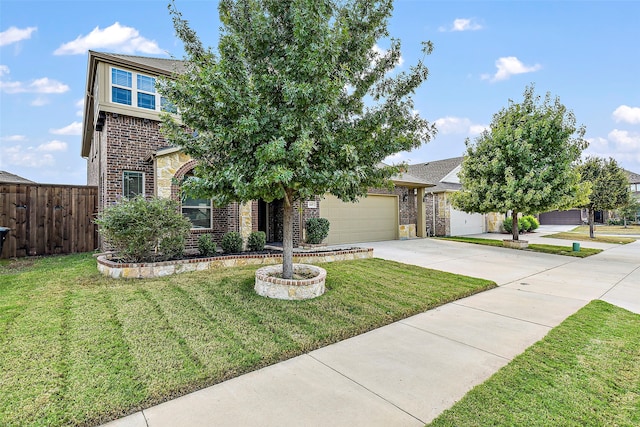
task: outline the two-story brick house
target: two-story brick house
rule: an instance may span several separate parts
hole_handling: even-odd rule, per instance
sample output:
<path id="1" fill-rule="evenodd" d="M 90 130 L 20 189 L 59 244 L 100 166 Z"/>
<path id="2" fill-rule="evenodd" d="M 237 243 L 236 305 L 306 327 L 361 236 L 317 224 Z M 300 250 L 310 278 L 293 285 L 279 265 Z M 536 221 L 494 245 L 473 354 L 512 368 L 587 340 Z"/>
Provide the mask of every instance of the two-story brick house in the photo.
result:
<path id="1" fill-rule="evenodd" d="M 267 232 L 267 242 L 282 241 L 282 210 L 281 201 L 272 202 L 256 201 L 242 205 L 235 203 L 220 208 L 212 206 L 211 200 L 184 198 L 176 182 L 193 171 L 196 162 L 178 148 L 171 146 L 160 132 L 160 111 L 176 112 L 156 88 L 156 79 L 160 76 L 170 77 L 183 70 L 184 64 L 178 60 L 136 56 L 89 51 L 81 153 L 87 160 L 88 169 L 87 184 L 98 186 L 100 209 L 123 198 L 138 195 L 168 197 L 180 200 L 182 213 L 191 220 L 193 227 L 188 247 L 193 247 L 199 234 L 211 233 L 218 242 L 227 231 L 237 231 L 246 237 L 252 231 L 261 230 Z M 294 226 L 294 246 L 303 240 L 302 226 L 307 218 L 322 216 L 331 219 L 331 228 L 328 243 L 348 243 L 423 235 L 423 192 L 428 183 L 404 174 L 395 180 L 397 187 L 392 191 L 372 190 L 371 195 L 357 204 L 345 204 L 332 197 L 320 198 L 299 204 Z"/>

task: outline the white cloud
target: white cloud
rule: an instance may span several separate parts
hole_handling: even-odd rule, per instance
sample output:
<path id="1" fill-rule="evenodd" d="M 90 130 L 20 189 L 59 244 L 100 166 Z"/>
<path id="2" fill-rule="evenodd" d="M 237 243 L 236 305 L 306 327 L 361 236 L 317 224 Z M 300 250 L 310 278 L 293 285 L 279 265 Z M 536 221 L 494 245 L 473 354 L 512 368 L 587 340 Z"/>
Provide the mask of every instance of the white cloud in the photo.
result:
<path id="1" fill-rule="evenodd" d="M 83 116 L 84 110 L 84 98 L 79 100 L 75 103 L 76 108 L 78 108 L 78 111 L 76 111 L 76 116 L 81 117 Z"/>
<path id="2" fill-rule="evenodd" d="M 96 27 L 88 34 L 84 36 L 78 36 L 75 40 L 62 44 L 59 48 L 54 51 L 54 55 L 69 55 L 84 54 L 90 49 L 106 49 L 128 54 L 139 52 L 150 54 L 166 54 L 154 41 L 141 37 L 138 30 L 134 28 L 120 25 L 118 21 L 113 24 L 103 29 Z"/>
<path id="3" fill-rule="evenodd" d="M 8 135 L 10 136 L 6 136 L 0 137 L 0 140 L 5 141 L 15 142 L 18 141 L 26 141 L 26 136 L 22 135 Z"/>
<path id="4" fill-rule="evenodd" d="M 480 134 L 483 131 L 488 128 L 488 125 L 480 124 L 474 124 L 470 119 L 466 118 L 448 116 L 435 120 L 435 125 L 439 134 L 466 134 L 471 136 Z"/>
<path id="5" fill-rule="evenodd" d="M 18 42 L 26 39 L 30 39 L 33 32 L 37 31 L 37 27 L 29 27 L 22 29 L 13 26 L 0 33 L 0 46 L 3 46 Z"/>
<path id="6" fill-rule="evenodd" d="M 469 128 L 469 134 L 472 135 L 479 135 L 486 130 L 487 130 L 491 129 L 489 125 L 481 124 L 474 124 L 476 125 L 471 125 Z"/>
<path id="7" fill-rule="evenodd" d="M 640 133 L 635 133 L 624 130 L 615 129 L 608 134 L 609 140 L 615 143 L 617 151 L 633 151 L 640 152 Z"/>
<path id="8" fill-rule="evenodd" d="M 36 106 L 37 107 L 46 105 L 50 103 L 50 101 L 48 98 L 42 97 L 38 97 L 32 101 L 30 105 L 32 106 Z"/>
<path id="9" fill-rule="evenodd" d="M 399 152 L 389 156 L 384 159 L 383 163 L 391 165 L 391 164 L 395 164 L 400 163 L 404 161 L 406 161 L 406 157 L 405 152 Z"/>
<path id="10" fill-rule="evenodd" d="M 14 146 L 3 148 L 2 164 L 4 165 L 19 166 L 33 168 L 38 168 L 48 166 L 52 166 L 55 164 L 55 160 L 52 154 L 47 153 L 43 154 L 32 147 L 25 148 L 19 145 Z"/>
<path id="11" fill-rule="evenodd" d="M 542 68 L 540 64 L 536 64 L 531 66 L 524 65 L 517 57 L 509 56 L 511 57 L 502 57 L 496 60 L 495 64 L 498 70 L 493 76 L 486 74 L 482 75 L 482 79 L 489 79 L 493 82 L 509 79 L 513 75 L 528 73 L 537 71 Z"/>
<path id="12" fill-rule="evenodd" d="M 475 18 L 456 18 L 450 27 L 440 27 L 438 30 L 442 32 L 447 31 L 455 32 L 470 31 L 474 31 L 479 30 L 483 28 L 483 26 L 477 22 Z"/>
<path id="13" fill-rule="evenodd" d="M 74 122 L 62 128 L 56 129 L 50 129 L 50 133 L 58 135 L 82 135 L 82 123 L 74 121 Z"/>
<path id="14" fill-rule="evenodd" d="M 591 150 L 598 152 L 607 151 L 609 148 L 609 141 L 606 139 L 601 137 L 597 137 L 595 138 L 586 138 L 587 142 L 589 142 L 589 146 L 588 149 Z"/>
<path id="15" fill-rule="evenodd" d="M 631 124 L 635 124 L 640 123 L 640 107 L 630 107 L 626 105 L 621 105 L 612 113 L 613 117 L 616 122 L 626 122 Z"/>
<path id="16" fill-rule="evenodd" d="M 68 85 L 62 83 L 55 80 L 46 77 L 33 80 L 29 83 L 9 81 L 0 81 L 0 91 L 10 94 L 21 93 L 27 93 L 56 94 L 67 92 L 70 89 Z M 9 68 L 3 65 L 0 65 L 0 77 L 10 73 Z"/>
<path id="17" fill-rule="evenodd" d="M 54 140 L 53 140 L 43 144 L 39 145 L 36 149 L 38 151 L 52 152 L 55 151 L 66 151 L 68 147 L 67 143 L 62 141 Z"/>

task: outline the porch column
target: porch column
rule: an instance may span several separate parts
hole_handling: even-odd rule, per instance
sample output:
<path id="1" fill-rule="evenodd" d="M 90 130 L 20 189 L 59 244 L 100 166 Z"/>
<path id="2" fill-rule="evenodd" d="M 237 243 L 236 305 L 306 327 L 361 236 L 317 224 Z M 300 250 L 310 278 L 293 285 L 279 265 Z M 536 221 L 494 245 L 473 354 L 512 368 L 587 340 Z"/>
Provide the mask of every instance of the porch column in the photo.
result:
<path id="1" fill-rule="evenodd" d="M 426 212 L 424 200 L 425 194 L 425 188 L 418 188 L 417 197 L 417 216 L 416 233 L 417 237 L 426 237 Z"/>
<path id="2" fill-rule="evenodd" d="M 248 238 L 251 233 L 253 229 L 252 220 L 252 202 L 248 202 L 240 205 L 239 214 L 239 232 L 243 239 L 243 250 L 247 250 L 247 244 Z"/>

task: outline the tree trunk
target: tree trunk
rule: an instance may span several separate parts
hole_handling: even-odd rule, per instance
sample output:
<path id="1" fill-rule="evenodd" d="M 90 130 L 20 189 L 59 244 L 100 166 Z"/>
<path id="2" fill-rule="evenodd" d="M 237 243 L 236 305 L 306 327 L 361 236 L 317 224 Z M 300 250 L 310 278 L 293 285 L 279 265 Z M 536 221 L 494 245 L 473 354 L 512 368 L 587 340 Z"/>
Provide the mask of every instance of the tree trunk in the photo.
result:
<path id="1" fill-rule="evenodd" d="M 595 223 L 594 225 L 595 220 L 595 216 L 593 208 L 588 210 L 589 220 L 589 228 L 590 238 L 595 238 L 594 227 L 595 229 Z"/>
<path id="2" fill-rule="evenodd" d="M 291 197 L 285 197 L 283 205 L 283 279 L 293 279 L 293 231 L 294 209 Z"/>
<path id="3" fill-rule="evenodd" d="M 518 217 L 518 213 L 514 210 L 512 213 L 512 237 L 514 241 L 515 241 L 519 240 L 519 230 Z"/>

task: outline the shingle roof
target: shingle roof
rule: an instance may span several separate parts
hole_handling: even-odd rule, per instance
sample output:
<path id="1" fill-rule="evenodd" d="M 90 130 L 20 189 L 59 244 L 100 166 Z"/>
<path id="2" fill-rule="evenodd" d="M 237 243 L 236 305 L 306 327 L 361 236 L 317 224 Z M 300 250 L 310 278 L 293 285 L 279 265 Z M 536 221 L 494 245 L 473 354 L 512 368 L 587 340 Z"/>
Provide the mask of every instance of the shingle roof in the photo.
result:
<path id="1" fill-rule="evenodd" d="M 117 62 L 125 62 L 131 64 L 136 64 L 141 67 L 146 68 L 151 68 L 157 70 L 163 71 L 170 74 L 175 73 L 182 73 L 185 69 L 186 65 L 185 61 L 165 58 L 130 55 L 114 53 L 98 52 L 92 52 L 94 55 L 102 57 L 104 59 L 110 58 Z"/>
<path id="2" fill-rule="evenodd" d="M 35 182 L 19 176 L 5 171 L 0 170 L 0 182 L 5 183 L 22 183 L 20 184 L 30 183 L 35 184 Z"/>
<path id="3" fill-rule="evenodd" d="M 635 173 L 627 170 L 625 168 L 624 172 L 626 173 L 630 184 L 636 184 L 640 183 L 640 174 Z"/>
<path id="4" fill-rule="evenodd" d="M 462 164 L 463 157 L 456 157 L 447 159 L 440 160 L 417 164 L 409 165 L 408 170 L 409 173 L 423 180 L 436 184 L 435 186 L 428 189 L 427 192 L 458 191 L 461 187 L 459 183 L 441 182 L 448 174 Z"/>

